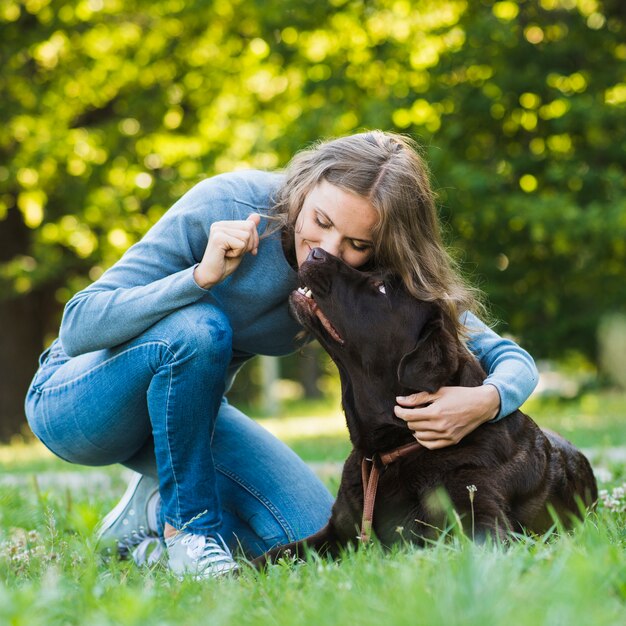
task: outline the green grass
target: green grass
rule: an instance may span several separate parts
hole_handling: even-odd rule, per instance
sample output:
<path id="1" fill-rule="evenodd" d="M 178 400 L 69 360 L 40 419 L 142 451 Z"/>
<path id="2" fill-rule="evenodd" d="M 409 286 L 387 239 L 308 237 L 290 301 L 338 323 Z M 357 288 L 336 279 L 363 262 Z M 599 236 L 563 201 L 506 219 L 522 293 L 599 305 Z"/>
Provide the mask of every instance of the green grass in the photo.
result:
<path id="1" fill-rule="evenodd" d="M 626 394 L 617 392 L 594 392 L 573 399 L 551 398 L 533 398 L 524 405 L 523 410 L 533 417 L 541 426 L 554 429 L 577 445 L 584 448 L 599 447 L 626 446 Z"/>
<path id="2" fill-rule="evenodd" d="M 528 538 L 510 547 L 477 546 L 460 534 L 453 534 L 422 551 L 406 545 L 386 554 L 374 544 L 359 552 L 348 552 L 339 563 L 327 562 L 312 556 L 306 564 L 279 563 L 261 575 L 246 569 L 240 578 L 201 582 L 175 580 L 160 565 L 152 570 L 139 570 L 130 563 L 102 563 L 94 551 L 93 531 L 98 521 L 113 505 L 125 485 L 121 468 L 94 469 L 71 466 L 53 458 L 42 446 L 30 443 L 0 448 L 0 625 L 122 624 L 301 625 L 361 624 L 506 625 L 622 625 L 626 614 L 626 512 L 612 511 L 605 498 L 583 524 L 570 533 L 559 533 L 547 538 Z M 558 430 L 582 447 L 625 445 L 626 441 L 626 396 L 603 394 L 586 396 L 574 402 L 534 401 L 525 408 L 540 424 Z M 284 419 L 262 421 L 265 425 L 285 439 L 308 461 L 338 463 L 350 449 L 341 414 L 315 409 L 315 420 Z M 610 490 L 626 480 L 625 463 L 605 464 L 601 487 Z M 79 487 L 46 487 L 46 478 L 56 472 L 79 471 Z M 97 489 L 88 487 L 89 474 L 104 480 Z M 336 477 L 327 478 L 332 489 L 336 487 Z M 626 510 L 626 500 L 618 494 L 617 499 Z"/>
<path id="3" fill-rule="evenodd" d="M 62 502 L 49 501 L 29 519 L 38 522 L 38 532 L 11 532 L 0 553 L 0 623 L 37 625 L 74 624 L 157 624 L 268 625 L 394 624 L 491 625 L 622 624 L 626 605 L 625 524 L 605 510 L 591 517 L 575 533 L 546 541 L 529 539 L 508 549 L 475 545 L 461 535 L 422 550 L 404 546 L 387 555 L 374 545 L 356 553 L 347 553 L 340 563 L 326 562 L 313 557 L 305 564 L 280 563 L 260 574 L 247 570 L 238 579 L 201 582 L 175 580 L 162 568 L 141 572 L 128 563 L 101 564 L 93 555 L 93 542 L 88 533 L 93 520 L 91 508 L 102 509 L 89 497 L 74 503 L 75 509 L 67 516 Z M 12 504 L 29 508 L 16 493 Z"/>

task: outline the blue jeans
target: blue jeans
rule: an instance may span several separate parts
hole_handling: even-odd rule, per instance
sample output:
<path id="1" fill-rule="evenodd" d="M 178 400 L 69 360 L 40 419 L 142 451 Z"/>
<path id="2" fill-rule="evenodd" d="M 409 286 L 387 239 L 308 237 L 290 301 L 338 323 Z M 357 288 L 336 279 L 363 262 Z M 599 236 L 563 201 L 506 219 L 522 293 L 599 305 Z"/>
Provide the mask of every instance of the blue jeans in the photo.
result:
<path id="1" fill-rule="evenodd" d="M 232 354 L 232 333 L 227 317 L 213 305 L 200 303 L 177 309 L 136 338 L 112 349 L 100 350 L 69 358 L 56 340 L 43 356 L 26 398 L 26 414 L 32 431 L 54 454 L 70 462 L 86 465 L 122 464 L 141 473 L 158 477 L 163 519 L 177 529 L 186 525 L 187 530 L 203 534 L 218 532 L 231 544 L 241 545 L 252 556 L 277 545 L 304 537 L 322 528 L 329 516 L 333 497 L 301 459 L 284 444 L 232 406 L 224 398 L 225 381 Z"/>

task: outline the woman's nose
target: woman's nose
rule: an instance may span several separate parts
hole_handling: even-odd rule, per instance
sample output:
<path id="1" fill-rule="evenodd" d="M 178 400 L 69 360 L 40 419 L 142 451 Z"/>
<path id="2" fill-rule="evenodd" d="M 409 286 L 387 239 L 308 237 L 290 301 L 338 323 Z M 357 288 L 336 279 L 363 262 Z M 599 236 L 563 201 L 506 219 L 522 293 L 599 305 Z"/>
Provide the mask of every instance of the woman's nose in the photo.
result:
<path id="1" fill-rule="evenodd" d="M 342 254 L 342 250 L 341 241 L 339 238 L 330 237 L 326 237 L 320 242 L 319 247 L 328 253 L 337 257 L 341 258 Z"/>

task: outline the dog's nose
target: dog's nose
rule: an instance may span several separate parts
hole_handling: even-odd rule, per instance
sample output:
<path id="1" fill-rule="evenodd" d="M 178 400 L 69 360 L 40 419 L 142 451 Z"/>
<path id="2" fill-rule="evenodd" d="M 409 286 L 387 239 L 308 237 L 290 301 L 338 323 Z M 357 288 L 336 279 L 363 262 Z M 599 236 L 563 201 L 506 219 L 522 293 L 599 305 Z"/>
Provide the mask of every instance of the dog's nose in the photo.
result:
<path id="1" fill-rule="evenodd" d="M 312 249 L 307 258 L 308 261 L 316 261 L 320 262 L 326 260 L 328 255 L 326 251 L 321 248 L 317 247 Z"/>

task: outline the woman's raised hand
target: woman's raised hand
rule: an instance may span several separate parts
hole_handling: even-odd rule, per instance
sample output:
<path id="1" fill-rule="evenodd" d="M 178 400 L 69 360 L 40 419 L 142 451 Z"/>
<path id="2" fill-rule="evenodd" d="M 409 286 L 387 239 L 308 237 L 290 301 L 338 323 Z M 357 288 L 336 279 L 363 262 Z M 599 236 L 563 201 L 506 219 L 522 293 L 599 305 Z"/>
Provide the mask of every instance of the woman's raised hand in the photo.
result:
<path id="1" fill-rule="evenodd" d="M 257 254 L 259 242 L 258 227 L 261 217 L 258 213 L 252 213 L 246 220 L 226 221 L 215 222 L 211 226 L 208 242 L 202 259 L 194 271 L 194 278 L 198 285 L 206 289 L 222 281 L 236 270 L 246 253 Z"/>

